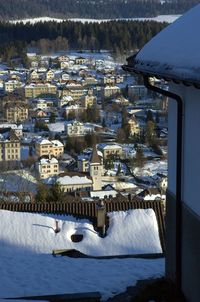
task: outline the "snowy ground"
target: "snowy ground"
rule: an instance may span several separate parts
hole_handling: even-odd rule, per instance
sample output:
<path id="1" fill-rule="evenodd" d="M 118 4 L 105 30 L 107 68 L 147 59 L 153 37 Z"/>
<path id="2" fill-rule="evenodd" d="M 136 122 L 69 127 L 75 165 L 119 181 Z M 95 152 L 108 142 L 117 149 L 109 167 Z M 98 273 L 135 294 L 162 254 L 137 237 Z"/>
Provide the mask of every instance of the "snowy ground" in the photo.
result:
<path id="1" fill-rule="evenodd" d="M 147 161 L 143 168 L 135 168 L 133 172 L 134 172 L 135 175 L 142 176 L 153 176 L 158 173 L 162 174 L 167 176 L 167 160 L 155 160 L 153 161 Z"/>
<path id="2" fill-rule="evenodd" d="M 55 221 L 58 217 L 47 215 L 11 212 L 0 210 L 0 217 L 1 224 L 0 231 L 0 262 L 1 271 L 0 298 L 21 296 L 55 294 L 100 291 L 104 300 L 120 292 L 125 291 L 127 286 L 134 285 L 138 280 L 143 279 L 162 276 L 164 273 L 164 260 L 121 259 L 105 260 L 83 259 L 74 259 L 66 257 L 54 257 L 51 255 L 52 249 L 71 248 L 75 248 L 85 253 L 92 255 L 108 255 L 140 253 L 160 253 L 161 249 L 156 219 L 153 210 L 131 210 L 127 212 L 118 212 L 110 213 L 110 225 L 107 237 L 101 239 L 88 221 L 78 221 L 74 218 L 69 216 L 60 216 L 58 221 L 61 232 L 57 234 L 54 233 Z M 71 242 L 71 235 L 76 232 L 81 232 L 84 236 L 83 242 L 78 243 Z"/>
<path id="3" fill-rule="evenodd" d="M 60 134 L 64 132 L 65 130 L 65 122 L 58 122 L 54 123 L 49 123 L 48 126 L 50 132 L 54 133 L 58 133 Z"/>
<path id="4" fill-rule="evenodd" d="M 106 170 L 106 175 L 115 176 L 116 176 L 118 171 L 120 165 L 120 174 L 121 174 L 125 175 L 128 171 L 127 172 L 127 168 L 125 164 L 119 161 L 114 161 L 113 164 L 113 168 L 111 169 Z"/>
<path id="5" fill-rule="evenodd" d="M 16 171 L 12 171 L 1 173 L 0 174 L 0 190 L 4 191 L 5 192 L 29 192 L 36 193 L 37 186 L 37 182 L 35 178 L 27 171 L 23 170 L 14 170 Z"/>

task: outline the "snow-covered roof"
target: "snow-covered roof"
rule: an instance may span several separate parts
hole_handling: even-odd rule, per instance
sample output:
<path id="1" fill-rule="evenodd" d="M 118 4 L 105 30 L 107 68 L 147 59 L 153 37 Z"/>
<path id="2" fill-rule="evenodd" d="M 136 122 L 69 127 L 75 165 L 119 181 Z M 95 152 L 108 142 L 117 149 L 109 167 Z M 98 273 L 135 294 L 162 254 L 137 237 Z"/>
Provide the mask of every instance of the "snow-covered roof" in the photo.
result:
<path id="1" fill-rule="evenodd" d="M 200 4 L 199 4 L 193 8 L 166 28 L 153 38 L 141 49 L 137 55 L 129 58 L 128 63 L 127 70 L 131 70 L 140 72 L 144 74 L 165 77 L 170 79 L 186 81 L 186 83 L 191 84 L 200 83 L 200 54 L 200 41 L 198 38 L 198 34 L 200 23 Z"/>
<path id="2" fill-rule="evenodd" d="M 75 109 L 73 110 L 81 108 L 78 104 L 75 105 L 65 106 L 65 109 L 72 110 L 70 109 Z"/>
<path id="3" fill-rule="evenodd" d="M 121 150 L 123 148 L 119 145 L 115 144 L 109 145 L 111 144 L 100 144 L 99 147 L 104 150 L 110 150 L 117 149 Z"/>
<path id="4" fill-rule="evenodd" d="M 0 124 L 0 128 L 9 128 L 21 130 L 23 129 L 23 125 L 21 124 L 19 125 L 7 123 L 3 123 L 5 124 Z"/>
<path id="5" fill-rule="evenodd" d="M 68 96 L 64 96 L 63 95 L 62 100 L 69 101 L 73 101 L 73 100 L 72 96 L 70 96 L 66 95 Z"/>
<path id="6" fill-rule="evenodd" d="M 50 144 L 58 147 L 63 147 L 64 145 L 58 140 L 53 140 L 51 141 L 47 139 L 41 138 L 38 140 L 37 139 L 37 143 L 41 145 L 49 144 L 48 145 Z"/>
<path id="7" fill-rule="evenodd" d="M 64 146 L 63 143 L 62 143 L 58 140 L 52 140 L 51 142 L 54 146 L 63 147 Z"/>
<path id="8" fill-rule="evenodd" d="M 79 122 L 81 121 L 75 120 L 71 120 L 73 121 L 68 121 L 64 124 L 67 126 L 83 126 L 83 123 Z"/>
<path id="9" fill-rule="evenodd" d="M 68 257 L 60 257 L 54 258 L 51 255 L 53 249 L 77 249 L 86 254 L 95 256 L 124 254 L 145 253 L 158 253 L 162 252 L 160 244 L 158 229 L 155 213 L 150 209 L 146 210 L 132 210 L 125 212 L 117 212 L 109 213 L 109 227 L 106 238 L 102 238 L 98 236 L 90 222 L 85 220 L 79 220 L 70 216 L 61 216 L 26 213 L 20 213 L 2 210 L 0 212 L 0 246 L 1 268 L 1 288 L 0 299 L 4 297 L 15 297 L 54 294 L 90 292 L 100 291 L 102 298 L 102 302 L 108 300 L 108 298 L 125 291 L 127 286 L 134 286 L 138 280 L 159 277 L 164 275 L 164 259 L 134 259 L 130 258 L 124 259 L 99 260 L 93 259 L 75 259 Z M 78 243 L 72 242 L 71 235 L 78 232 L 84 236 L 82 241 Z M 55 220 L 57 220 L 61 231 L 55 235 L 54 231 L 55 227 Z M 66 272 L 70 277 L 66 283 Z"/>
<path id="10" fill-rule="evenodd" d="M 58 160 L 56 158 L 52 157 L 51 159 L 43 158 L 40 160 L 40 164 L 44 165 L 45 164 L 57 164 L 58 162 Z"/>
<path id="11" fill-rule="evenodd" d="M 51 141 L 47 139 L 40 138 L 37 142 L 37 143 L 41 145 L 46 144 L 51 144 Z"/>
<path id="12" fill-rule="evenodd" d="M 67 176 L 59 177 L 58 177 L 57 181 L 58 181 L 60 185 L 73 185 L 88 184 L 92 184 L 92 180 L 90 179 L 86 176 L 82 176 L 82 177 L 77 175 L 73 176 L 71 176 L 65 175 Z"/>
<path id="13" fill-rule="evenodd" d="M 92 191 L 91 190 L 90 195 L 92 198 L 97 197 L 100 199 L 104 199 L 106 197 L 104 196 L 111 197 L 109 196 L 116 197 L 118 193 L 116 190 L 104 190 L 102 191 Z"/>

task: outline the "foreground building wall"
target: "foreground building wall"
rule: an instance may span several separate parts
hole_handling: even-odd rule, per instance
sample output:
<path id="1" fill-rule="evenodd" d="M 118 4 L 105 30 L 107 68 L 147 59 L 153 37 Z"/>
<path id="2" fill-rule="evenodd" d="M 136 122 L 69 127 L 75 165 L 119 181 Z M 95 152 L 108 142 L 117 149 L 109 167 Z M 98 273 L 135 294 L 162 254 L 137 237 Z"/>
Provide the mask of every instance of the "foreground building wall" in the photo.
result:
<path id="1" fill-rule="evenodd" d="M 181 96 L 184 102 L 183 111 L 183 143 L 182 176 L 182 289 L 185 296 L 188 301 L 197 302 L 199 301 L 200 293 L 200 285 L 199 281 L 200 269 L 199 254 L 200 256 L 200 203 L 199 199 L 200 193 L 200 179 L 199 175 L 200 167 L 200 141 L 199 137 L 200 121 L 200 90 L 182 85 L 176 85 L 174 84 L 170 86 L 170 90 Z M 167 216 L 166 220 L 167 238 L 166 269 L 167 276 L 175 280 L 176 248 L 175 232 L 176 226 L 176 200 L 175 196 L 176 190 L 176 176 L 175 172 L 176 162 L 176 101 L 169 101 L 169 145 L 168 149 L 169 165 L 169 179 L 167 197 Z"/>

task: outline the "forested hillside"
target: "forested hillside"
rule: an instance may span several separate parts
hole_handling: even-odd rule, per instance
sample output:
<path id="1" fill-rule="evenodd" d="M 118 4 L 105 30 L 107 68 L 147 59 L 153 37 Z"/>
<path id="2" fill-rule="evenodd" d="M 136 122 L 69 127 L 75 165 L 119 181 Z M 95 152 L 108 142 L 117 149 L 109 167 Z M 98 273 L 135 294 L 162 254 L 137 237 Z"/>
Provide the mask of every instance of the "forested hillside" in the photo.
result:
<path id="1" fill-rule="evenodd" d="M 83 18 L 120 18 L 143 17 L 152 17 L 161 14 L 181 14 L 199 2 L 198 0 L 126 0 L 57 0 L 0 0 L 0 19 L 13 19 L 46 16 L 68 18 L 76 17 Z"/>
<path id="2" fill-rule="evenodd" d="M 21 24 L 0 23 L 0 53 L 6 60 L 16 55 L 21 55 L 23 49 L 28 45 L 39 47 L 44 52 L 59 50 L 74 49 L 80 50 L 82 49 L 95 50 L 106 49 L 121 53 L 128 51 L 137 49 L 141 47 L 164 27 L 166 24 L 157 22 L 119 21 L 115 21 L 96 23 L 84 23 L 78 22 L 67 21 L 60 23 L 54 22 L 50 22 L 31 24 Z"/>

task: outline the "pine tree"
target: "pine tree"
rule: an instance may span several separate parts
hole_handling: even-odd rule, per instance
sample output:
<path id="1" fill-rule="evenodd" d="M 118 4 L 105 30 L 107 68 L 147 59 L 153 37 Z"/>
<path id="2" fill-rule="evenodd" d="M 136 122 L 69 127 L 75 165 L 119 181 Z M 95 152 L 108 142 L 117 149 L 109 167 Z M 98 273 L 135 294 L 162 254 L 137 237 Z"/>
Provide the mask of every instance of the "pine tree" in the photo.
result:
<path id="1" fill-rule="evenodd" d="M 51 185 L 50 190 L 48 192 L 47 201 L 50 202 L 65 202 L 66 200 L 65 192 L 64 191 L 61 187 L 59 183 L 56 181 L 55 183 Z"/>
<path id="2" fill-rule="evenodd" d="M 55 123 L 56 119 L 56 116 L 54 112 L 51 112 L 49 120 L 49 123 Z"/>
<path id="3" fill-rule="evenodd" d="M 136 151 L 135 162 L 134 166 L 140 168 L 142 168 L 144 165 L 145 160 L 143 150 L 139 147 L 137 147 Z"/>
<path id="4" fill-rule="evenodd" d="M 35 201 L 38 202 L 43 202 L 43 203 L 47 201 L 48 194 L 48 190 L 46 185 L 41 182 L 40 182 L 37 187 L 37 192 L 35 197 Z"/>
<path id="5" fill-rule="evenodd" d="M 146 125 L 146 131 L 145 135 L 146 143 L 150 146 L 154 144 L 155 142 L 156 135 L 155 128 L 155 123 L 152 121 L 148 121 Z"/>

